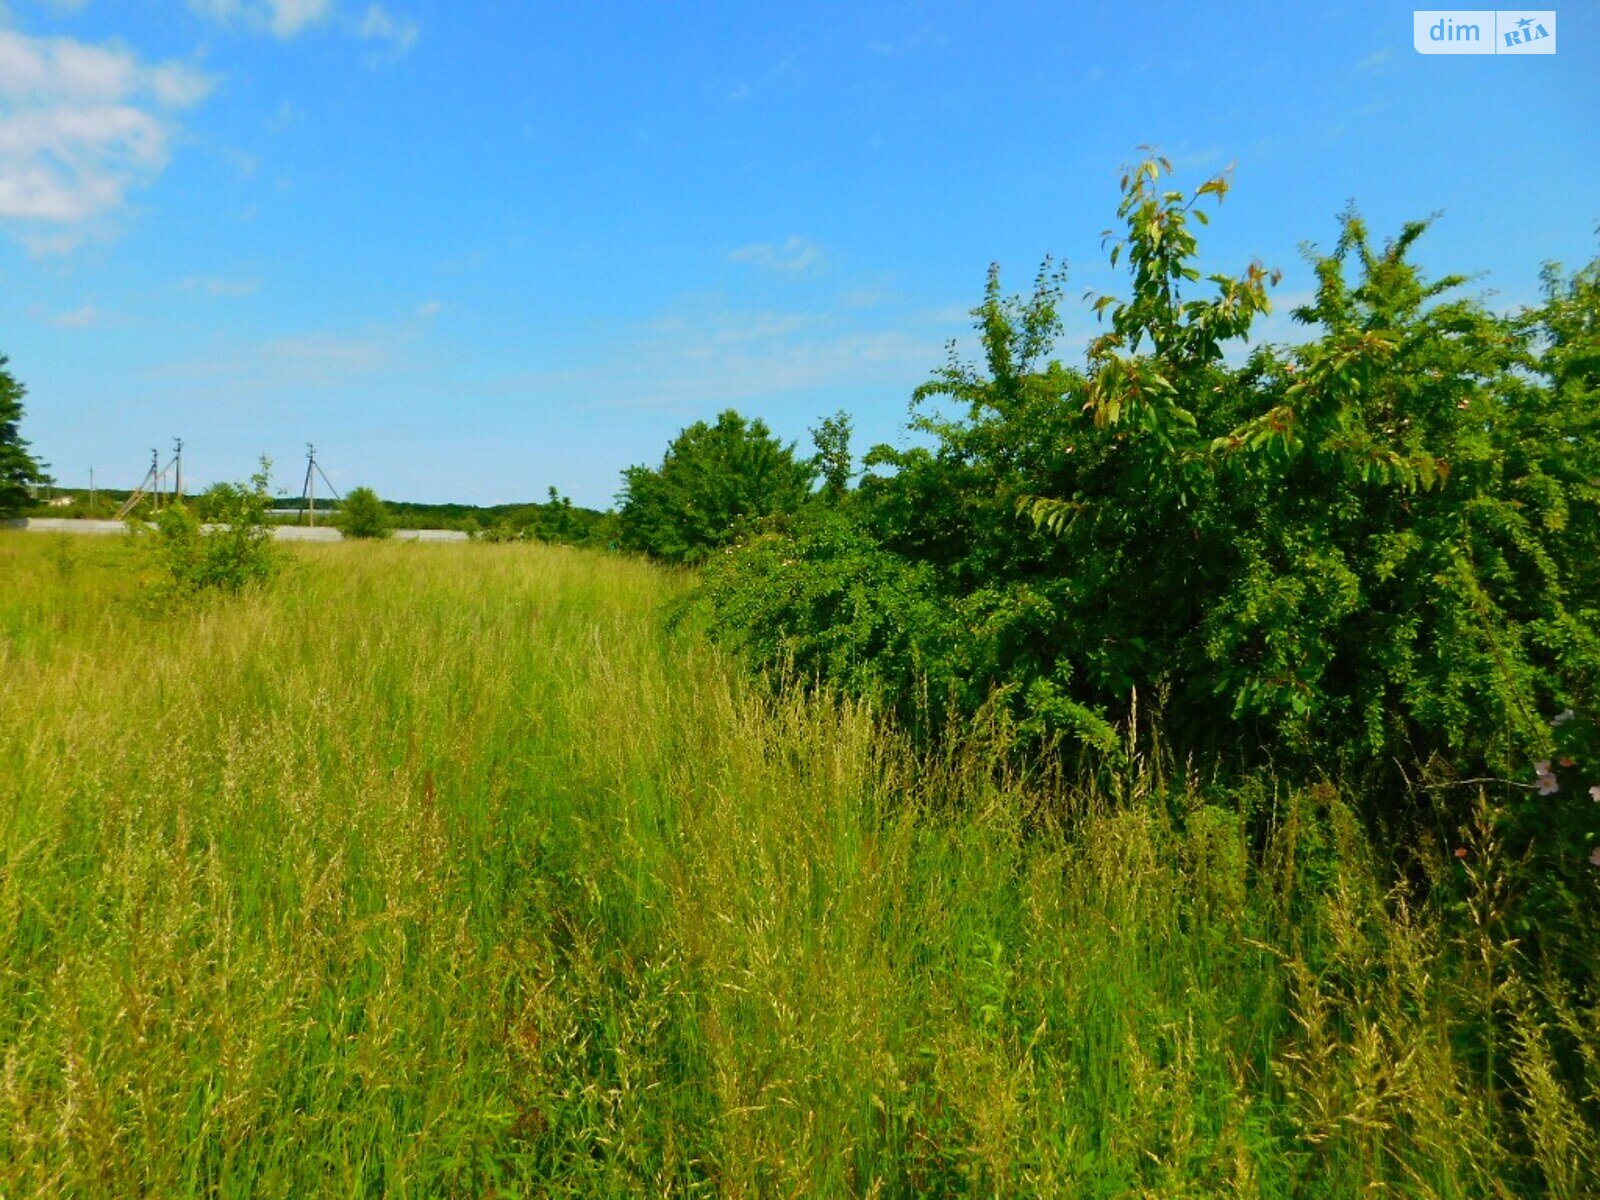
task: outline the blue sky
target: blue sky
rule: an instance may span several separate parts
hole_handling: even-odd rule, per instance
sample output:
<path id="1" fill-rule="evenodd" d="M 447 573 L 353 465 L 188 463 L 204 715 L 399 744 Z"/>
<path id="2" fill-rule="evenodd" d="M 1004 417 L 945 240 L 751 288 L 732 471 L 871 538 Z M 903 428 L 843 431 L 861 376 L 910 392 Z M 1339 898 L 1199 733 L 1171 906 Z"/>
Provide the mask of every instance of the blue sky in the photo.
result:
<path id="1" fill-rule="evenodd" d="M 0 0 L 0 348 L 30 392 L 24 431 L 64 484 L 134 485 L 155 447 L 183 435 L 190 480 L 241 479 L 262 451 L 275 458 L 279 484 L 297 490 L 308 440 L 339 487 L 365 482 L 391 498 L 489 503 L 541 497 L 552 483 L 584 504 L 609 505 L 623 466 L 656 461 L 676 429 L 731 405 L 801 442 L 819 417 L 842 407 L 855 415 L 859 446 L 900 439 L 909 394 L 962 338 L 991 260 L 1021 290 L 1047 253 L 1069 263 L 1069 295 L 1114 286 L 1099 240 L 1114 216 L 1118 170 L 1153 143 L 1192 185 L 1234 162 L 1234 190 L 1202 238 L 1205 266 L 1233 270 L 1256 258 L 1285 269 L 1280 308 L 1310 286 L 1298 246 L 1334 239 L 1336 213 L 1353 198 L 1381 235 L 1412 217 L 1442 214 L 1419 254 L 1433 270 L 1482 273 L 1474 286 L 1507 307 L 1536 299 L 1542 261 L 1586 262 L 1600 247 L 1600 19 L 1593 5 L 1560 9 L 1556 56 L 1418 56 L 1411 46 L 1412 9 L 1389 3 L 713 5 L 435 3 L 431 0 Z M 1093 322 L 1072 303 L 1064 360 Z"/>

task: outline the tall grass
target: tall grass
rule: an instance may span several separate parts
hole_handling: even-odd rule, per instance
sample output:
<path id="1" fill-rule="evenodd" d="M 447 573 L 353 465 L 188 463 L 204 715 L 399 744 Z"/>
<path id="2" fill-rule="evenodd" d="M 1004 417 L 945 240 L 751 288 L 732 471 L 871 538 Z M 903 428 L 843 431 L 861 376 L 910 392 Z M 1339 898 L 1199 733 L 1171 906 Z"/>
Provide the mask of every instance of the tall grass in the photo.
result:
<path id="1" fill-rule="evenodd" d="M 122 547 L 0 535 L 0 1196 L 614 1195 L 1493 1196 L 1595 1194 L 1600 1012 L 1595 997 L 1517 944 L 1515 865 L 1499 860 L 1488 810 L 1461 858 L 1423 847 L 1435 884 L 1425 902 L 1390 886 L 1334 787 L 1253 798 L 1275 811 L 1266 842 L 1251 838 L 1235 803 L 1138 785 L 1117 801 L 997 776 L 976 752 L 918 761 L 857 706 L 763 691 L 659 615 L 684 582 L 635 562 L 535 546 L 306 545 L 273 589 L 165 613 L 142 603 Z"/>

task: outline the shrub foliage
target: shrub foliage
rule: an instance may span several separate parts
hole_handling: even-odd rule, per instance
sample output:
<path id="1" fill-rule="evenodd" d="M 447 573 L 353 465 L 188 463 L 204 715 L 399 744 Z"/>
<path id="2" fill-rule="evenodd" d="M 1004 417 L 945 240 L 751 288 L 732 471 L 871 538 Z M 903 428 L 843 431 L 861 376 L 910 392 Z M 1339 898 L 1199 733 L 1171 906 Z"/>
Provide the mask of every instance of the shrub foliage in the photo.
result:
<path id="1" fill-rule="evenodd" d="M 749 420 L 728 409 L 712 424 L 697 422 L 680 432 L 657 469 L 634 465 L 625 472 L 620 515 L 621 545 L 675 563 L 703 561 L 714 550 L 727 546 L 769 514 L 792 512 L 806 500 L 817 470 L 814 463 L 795 459 L 793 444 L 784 445 L 760 419 Z"/>
<path id="2" fill-rule="evenodd" d="M 1542 305 L 1507 317 L 1460 293 L 1463 276 L 1429 279 L 1410 258 L 1424 221 L 1377 246 L 1357 213 L 1344 213 L 1333 250 L 1314 257 L 1316 295 L 1292 314 L 1310 336 L 1294 346 L 1245 344 L 1278 276 L 1257 264 L 1201 280 L 1195 231 L 1228 184 L 1219 177 L 1188 193 L 1166 187 L 1167 164 L 1155 159 L 1126 174 L 1111 262 L 1127 267 L 1128 294 L 1090 299 L 1104 326 L 1077 369 L 1052 358 L 1065 275 L 1047 263 L 1028 296 L 1006 297 L 995 268 L 974 315 L 983 361 L 950 360 L 914 397 L 912 424 L 928 446 L 868 453 L 869 472 L 846 500 L 746 543 L 707 579 L 716 625 L 762 662 L 877 694 L 919 729 L 989 710 L 1033 737 L 1113 750 L 1134 694 L 1161 708 L 1161 726 L 1178 752 L 1375 780 L 1420 766 L 1515 777 L 1532 812 L 1552 783 L 1576 792 L 1600 783 L 1600 755 L 1552 751 L 1553 717 L 1572 710 L 1571 739 L 1590 737 L 1600 657 L 1600 261 L 1570 276 L 1550 266 Z"/>
<path id="3" fill-rule="evenodd" d="M 281 564 L 266 518 L 272 503 L 269 487 L 270 462 L 263 457 L 258 471 L 245 484 L 217 483 L 202 496 L 206 524 L 202 524 L 200 516 L 183 504 L 174 504 L 157 513 L 150 545 L 159 574 L 158 588 L 167 596 L 187 596 L 212 590 L 235 591 L 273 578 Z"/>
<path id="4" fill-rule="evenodd" d="M 361 486 L 352 489 L 344 498 L 340 511 L 339 527 L 345 537 L 361 539 L 378 539 L 390 537 L 393 532 L 393 524 L 388 508 L 372 488 Z"/>

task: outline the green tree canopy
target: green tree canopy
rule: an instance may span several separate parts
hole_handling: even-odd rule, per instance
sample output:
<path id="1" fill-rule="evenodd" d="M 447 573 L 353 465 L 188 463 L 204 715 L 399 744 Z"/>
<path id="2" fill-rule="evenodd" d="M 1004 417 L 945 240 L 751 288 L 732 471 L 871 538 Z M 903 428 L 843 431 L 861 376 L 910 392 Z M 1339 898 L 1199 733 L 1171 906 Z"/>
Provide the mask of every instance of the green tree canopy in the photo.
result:
<path id="1" fill-rule="evenodd" d="M 389 537 L 393 531 L 392 521 L 387 507 L 371 487 L 358 486 L 345 495 L 341 507 L 339 525 L 345 537 L 368 539 Z"/>
<path id="2" fill-rule="evenodd" d="M 749 420 L 728 409 L 712 424 L 697 422 L 680 432 L 657 469 L 637 465 L 624 472 L 620 519 L 622 545 L 676 563 L 700 561 L 717 548 L 728 545 L 765 516 L 796 511 L 807 499 L 817 470 L 813 463 L 796 459 L 793 444 L 784 445 L 760 419 Z"/>
<path id="3" fill-rule="evenodd" d="M 28 443 L 20 437 L 20 423 L 23 413 L 22 401 L 27 389 L 5 368 L 9 360 L 0 354 L 0 517 L 11 516 L 21 510 L 28 501 L 28 485 L 42 480 L 41 467 L 29 452 Z"/>

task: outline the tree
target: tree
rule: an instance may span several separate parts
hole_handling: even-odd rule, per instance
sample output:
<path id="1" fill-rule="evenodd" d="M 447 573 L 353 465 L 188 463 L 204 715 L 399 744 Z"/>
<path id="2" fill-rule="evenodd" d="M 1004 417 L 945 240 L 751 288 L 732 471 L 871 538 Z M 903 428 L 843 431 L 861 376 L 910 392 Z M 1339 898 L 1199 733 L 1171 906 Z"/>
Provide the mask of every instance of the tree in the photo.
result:
<path id="1" fill-rule="evenodd" d="M 368 487 L 360 486 L 353 489 L 344 497 L 340 515 L 340 526 L 345 537 L 367 539 L 378 539 L 390 537 L 393 531 L 391 518 L 387 508 L 374 490 Z"/>
<path id="2" fill-rule="evenodd" d="M 0 354 L 0 518 L 15 515 L 28 502 L 28 485 L 44 480 L 40 466 L 29 452 L 27 443 L 20 436 L 19 426 L 23 412 L 22 400 L 27 390 L 5 369 L 8 359 Z"/>
<path id="3" fill-rule="evenodd" d="M 730 544 L 767 515 L 795 512 L 806 501 L 817 470 L 813 463 L 795 459 L 793 442 L 785 446 L 760 419 L 748 421 L 732 409 L 721 414 L 714 425 L 699 421 L 682 431 L 672 443 L 658 469 L 635 465 L 624 472 L 620 519 L 622 544 L 672 563 L 699 562 L 716 549 Z"/>
<path id="4" fill-rule="evenodd" d="M 852 424 L 849 414 L 841 410 L 831 417 L 823 419 L 820 426 L 810 431 L 817 451 L 814 461 L 823 478 L 823 495 L 831 502 L 836 502 L 846 494 L 854 472 L 854 462 L 850 447 Z"/>

